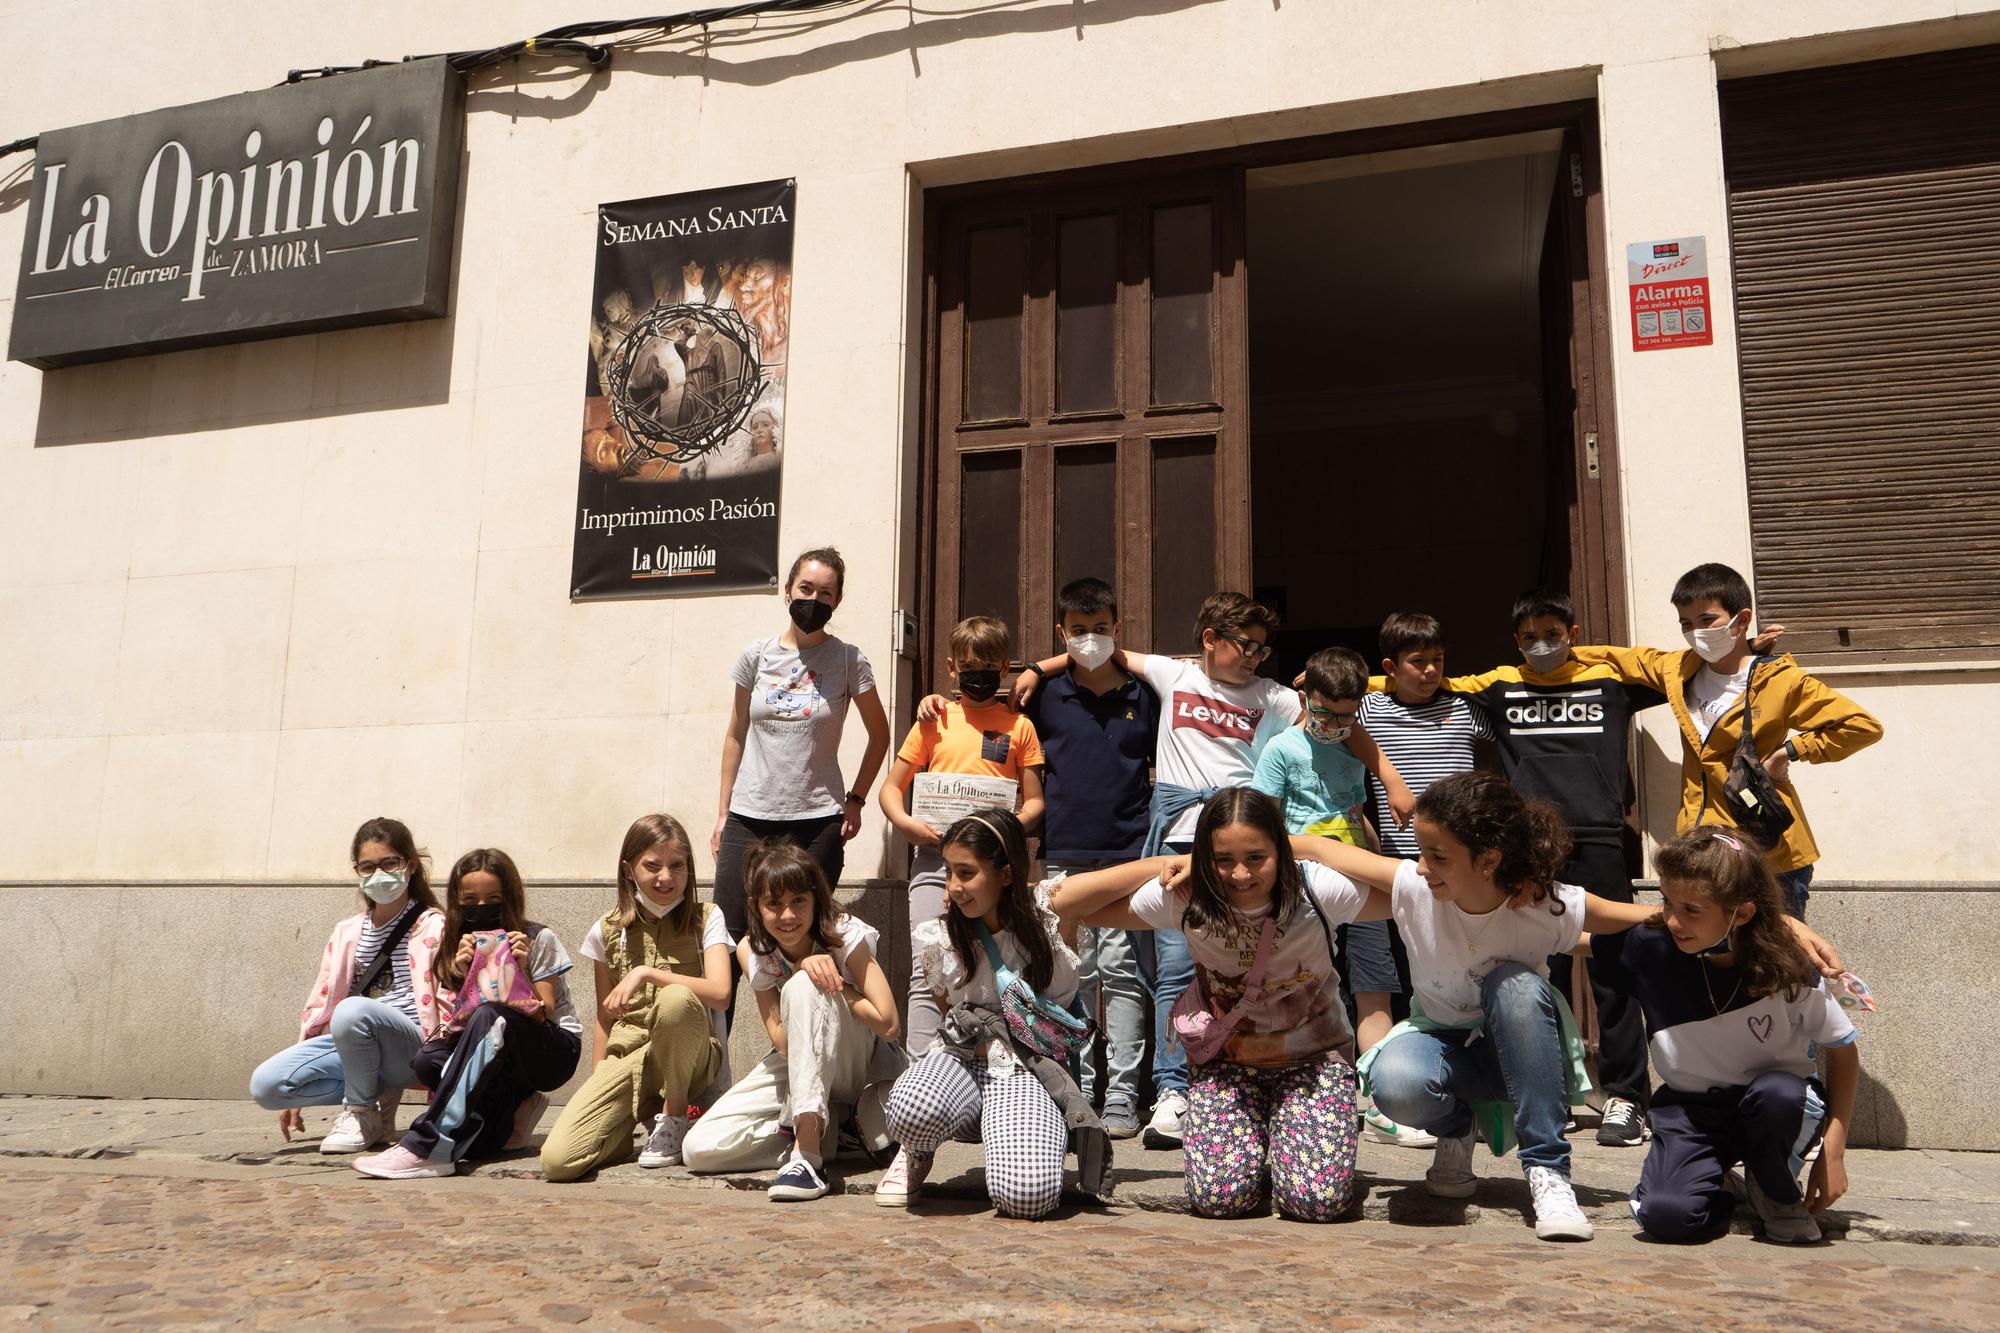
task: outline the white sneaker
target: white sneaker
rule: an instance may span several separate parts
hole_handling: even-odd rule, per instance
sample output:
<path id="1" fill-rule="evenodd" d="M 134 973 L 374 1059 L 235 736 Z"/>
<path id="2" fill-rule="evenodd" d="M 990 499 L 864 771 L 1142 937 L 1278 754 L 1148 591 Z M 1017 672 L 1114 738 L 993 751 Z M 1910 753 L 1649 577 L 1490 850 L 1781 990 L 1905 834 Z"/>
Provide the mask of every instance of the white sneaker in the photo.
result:
<path id="1" fill-rule="evenodd" d="M 1475 1137 L 1471 1130 L 1460 1136 L 1437 1139 L 1434 1159 L 1425 1176 L 1425 1188 L 1433 1197 L 1460 1199 L 1471 1197 L 1476 1191 L 1478 1179 L 1471 1167 Z"/>
<path id="2" fill-rule="evenodd" d="M 1187 1094 L 1177 1090 L 1169 1090 L 1160 1096 L 1144 1133 L 1145 1146 L 1152 1148 L 1178 1148 L 1182 1146 L 1184 1131 L 1184 1119 L 1188 1109 Z"/>
<path id="3" fill-rule="evenodd" d="M 873 1199 L 879 1207 L 906 1207 L 920 1195 L 923 1183 L 931 1168 L 933 1158 L 926 1156 L 916 1156 L 900 1149 L 877 1185 Z"/>
<path id="4" fill-rule="evenodd" d="M 393 1101 L 386 1113 L 380 1104 L 357 1106 L 344 1106 L 332 1127 L 319 1145 L 319 1152 L 330 1155 L 361 1152 L 386 1145 L 393 1136 L 395 1114 Z"/>
<path id="5" fill-rule="evenodd" d="M 1743 1173 L 1749 1202 L 1762 1222 L 1766 1240 L 1783 1244 L 1816 1244 L 1822 1240 L 1821 1230 L 1803 1201 L 1792 1203 L 1781 1203 L 1770 1198 L 1761 1187 L 1753 1171 L 1746 1168 Z"/>
<path id="6" fill-rule="evenodd" d="M 638 1157 L 638 1166 L 647 1169 L 682 1165 L 682 1144 L 690 1122 L 686 1115 L 674 1117 L 663 1112 L 656 1116 L 653 1130 Z"/>
<path id="7" fill-rule="evenodd" d="M 1394 1122 L 1371 1106 L 1363 1112 L 1366 1136 L 1375 1141 L 1406 1148 L 1419 1149 L 1435 1148 L 1440 1143 L 1436 1136 L 1426 1131 Z"/>
<path id="8" fill-rule="evenodd" d="M 1526 1171 L 1536 1217 L 1536 1233 L 1539 1239 L 1588 1241 L 1594 1236 L 1593 1227 L 1578 1205 L 1569 1178 L 1551 1167 L 1531 1166 Z"/>

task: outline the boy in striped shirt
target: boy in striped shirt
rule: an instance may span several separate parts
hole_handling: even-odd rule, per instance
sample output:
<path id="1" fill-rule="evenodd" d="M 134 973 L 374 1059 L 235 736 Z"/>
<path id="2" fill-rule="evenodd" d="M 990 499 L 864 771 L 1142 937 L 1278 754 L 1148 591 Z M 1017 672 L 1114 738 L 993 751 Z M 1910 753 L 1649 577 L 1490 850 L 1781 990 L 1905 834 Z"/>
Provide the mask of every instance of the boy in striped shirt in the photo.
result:
<path id="1" fill-rule="evenodd" d="M 1494 738 L 1483 712 L 1465 697 L 1443 691 L 1444 645 L 1440 622 L 1427 614 L 1400 612 L 1387 617 L 1378 637 L 1388 692 L 1371 692 L 1363 699 L 1358 718 L 1416 797 L 1438 779 L 1475 768 L 1474 743 Z M 1364 1051 L 1383 1039 L 1407 1007 L 1408 962 L 1393 922 L 1356 922 L 1341 928 L 1341 973 L 1347 979 L 1355 1000 L 1358 1051 Z M 1399 828 L 1378 785 L 1374 785 L 1375 822 L 1385 853 L 1415 860 L 1418 856 L 1414 825 Z M 1409 1147 L 1434 1147 L 1435 1136 L 1390 1121 L 1370 1106 L 1364 1112 L 1368 1135 L 1379 1141 Z"/>

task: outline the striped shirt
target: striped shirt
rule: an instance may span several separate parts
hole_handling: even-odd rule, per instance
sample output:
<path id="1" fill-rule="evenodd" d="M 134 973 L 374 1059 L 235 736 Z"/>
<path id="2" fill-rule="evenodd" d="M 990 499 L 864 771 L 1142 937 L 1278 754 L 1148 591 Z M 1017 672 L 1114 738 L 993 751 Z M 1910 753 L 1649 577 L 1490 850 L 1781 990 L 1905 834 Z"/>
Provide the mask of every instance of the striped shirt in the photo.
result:
<path id="1" fill-rule="evenodd" d="M 370 993 L 370 997 L 383 1001 L 408 1015 L 414 1023 L 418 1019 L 409 961 L 409 932 L 405 932 L 403 939 L 398 943 L 390 963 Z M 371 917 L 363 921 L 362 932 L 356 948 L 350 987 L 356 987 L 372 968 L 385 940 L 403 917 L 423 910 L 421 905 L 413 900 L 398 917 L 378 928 Z"/>
<path id="2" fill-rule="evenodd" d="M 1434 781 L 1474 768 L 1474 741 L 1494 737 L 1483 711 L 1463 696 L 1440 690 L 1428 703 L 1412 706 L 1398 701 L 1392 693 L 1372 692 L 1363 699 L 1358 718 L 1414 794 L 1420 796 Z M 1379 784 L 1371 783 L 1375 819 L 1386 853 L 1408 857 L 1417 856 L 1414 828 L 1398 828 Z"/>

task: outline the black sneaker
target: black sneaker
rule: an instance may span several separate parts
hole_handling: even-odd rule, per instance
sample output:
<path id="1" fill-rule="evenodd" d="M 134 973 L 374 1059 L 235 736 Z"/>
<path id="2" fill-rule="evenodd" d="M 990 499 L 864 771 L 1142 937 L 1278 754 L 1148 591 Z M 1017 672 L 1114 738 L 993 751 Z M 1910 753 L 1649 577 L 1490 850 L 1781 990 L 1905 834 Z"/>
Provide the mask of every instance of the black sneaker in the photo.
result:
<path id="1" fill-rule="evenodd" d="M 804 1158 L 795 1155 L 785 1163 L 768 1192 L 768 1198 L 773 1201 L 811 1201 L 822 1197 L 829 1192 L 827 1182 Z"/>
<path id="2" fill-rule="evenodd" d="M 1597 1143 L 1604 1146 L 1639 1146 L 1644 1144 L 1650 1135 L 1643 1113 L 1635 1103 L 1622 1097 L 1613 1096 L 1608 1099 L 1596 1135 Z"/>

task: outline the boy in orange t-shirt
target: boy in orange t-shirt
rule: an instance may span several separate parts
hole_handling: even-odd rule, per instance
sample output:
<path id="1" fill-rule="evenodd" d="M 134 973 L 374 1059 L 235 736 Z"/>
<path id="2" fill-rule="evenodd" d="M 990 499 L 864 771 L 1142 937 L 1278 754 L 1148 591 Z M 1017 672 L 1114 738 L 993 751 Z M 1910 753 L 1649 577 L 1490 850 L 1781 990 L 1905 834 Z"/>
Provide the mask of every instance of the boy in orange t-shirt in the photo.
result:
<path id="1" fill-rule="evenodd" d="M 909 920 L 912 933 L 920 923 L 943 916 L 947 906 L 944 864 L 938 850 L 942 834 L 909 814 L 908 791 L 919 772 L 1007 778 L 1018 783 L 1018 818 L 1031 834 L 1038 827 L 1044 807 L 1041 746 L 1032 723 L 996 698 L 1002 674 L 1010 659 L 1010 634 L 1004 622 L 992 617 L 971 617 L 956 624 L 950 634 L 947 667 L 961 693 L 961 700 L 947 704 L 934 720 L 915 724 L 899 750 L 878 798 L 887 819 L 916 848 L 911 871 Z M 918 950 L 912 947 L 912 981 L 908 993 L 907 1052 L 913 1061 L 928 1050 L 941 1016 L 926 984 L 916 968 Z"/>

